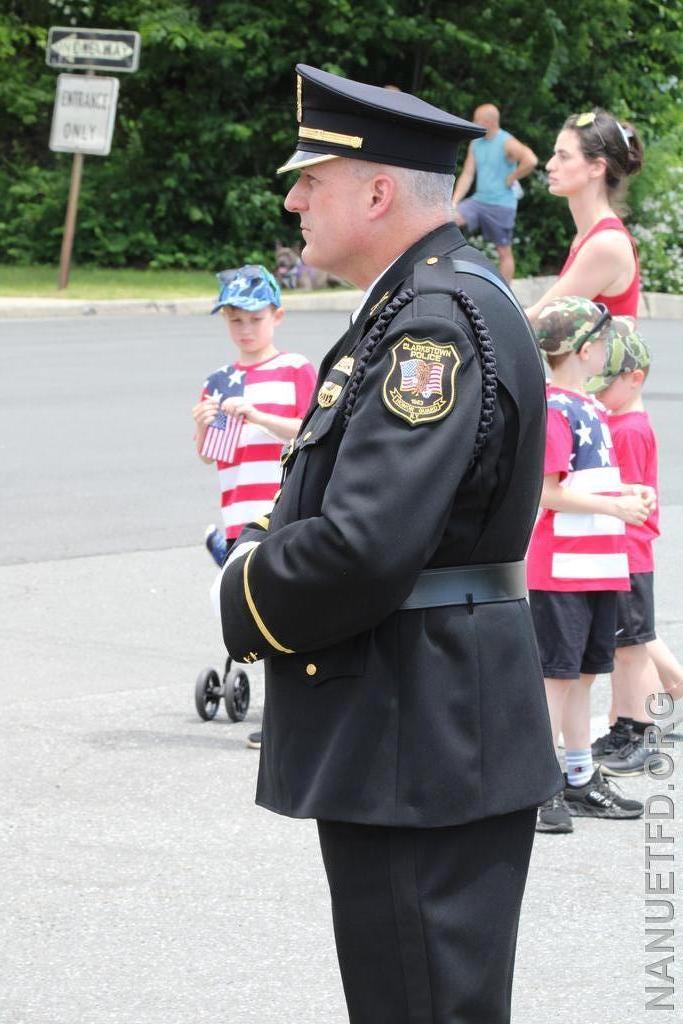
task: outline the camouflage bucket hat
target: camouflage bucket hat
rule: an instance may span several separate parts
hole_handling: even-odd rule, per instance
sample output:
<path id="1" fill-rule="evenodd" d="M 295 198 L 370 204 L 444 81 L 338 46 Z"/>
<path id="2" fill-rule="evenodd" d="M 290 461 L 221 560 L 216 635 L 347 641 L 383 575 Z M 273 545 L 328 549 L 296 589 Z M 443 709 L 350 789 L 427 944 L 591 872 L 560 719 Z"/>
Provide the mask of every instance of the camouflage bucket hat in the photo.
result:
<path id="1" fill-rule="evenodd" d="M 278 283 L 263 265 L 246 265 L 237 269 L 221 271 L 216 276 L 221 286 L 220 292 L 212 311 L 212 315 L 225 306 L 231 306 L 254 312 L 271 305 L 277 308 L 281 306 L 281 295 Z"/>
<path id="2" fill-rule="evenodd" d="M 544 353 L 551 355 L 558 355 L 579 350 L 586 341 L 602 339 L 607 340 L 611 315 L 604 305 L 595 303 L 585 297 L 575 296 L 563 296 L 554 300 L 542 308 L 533 324 L 538 344 Z"/>
<path id="3" fill-rule="evenodd" d="M 650 363 L 650 355 L 646 344 L 641 335 L 634 328 L 634 320 L 628 317 L 616 317 L 612 319 L 610 335 L 607 342 L 605 363 L 601 374 L 591 378 L 586 385 L 586 389 L 592 393 L 598 393 L 605 390 L 622 374 L 638 369 L 646 369 Z"/>

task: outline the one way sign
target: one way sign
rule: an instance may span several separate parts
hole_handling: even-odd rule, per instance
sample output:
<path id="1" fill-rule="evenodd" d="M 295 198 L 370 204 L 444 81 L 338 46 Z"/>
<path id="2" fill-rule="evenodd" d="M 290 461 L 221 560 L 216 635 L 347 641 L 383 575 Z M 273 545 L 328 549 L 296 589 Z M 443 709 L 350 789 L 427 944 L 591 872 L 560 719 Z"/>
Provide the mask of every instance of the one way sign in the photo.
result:
<path id="1" fill-rule="evenodd" d="M 113 71 L 134 72 L 139 67 L 140 36 L 137 32 L 121 30 L 51 27 L 49 31 L 46 52 L 46 64 L 64 70 L 72 70 L 83 68 Z"/>

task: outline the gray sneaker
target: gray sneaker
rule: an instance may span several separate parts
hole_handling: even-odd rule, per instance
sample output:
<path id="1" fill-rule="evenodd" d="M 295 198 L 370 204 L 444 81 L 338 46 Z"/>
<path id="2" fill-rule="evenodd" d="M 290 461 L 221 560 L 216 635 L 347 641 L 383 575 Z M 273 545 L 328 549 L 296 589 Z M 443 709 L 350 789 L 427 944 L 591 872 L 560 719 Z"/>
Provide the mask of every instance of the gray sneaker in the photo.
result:
<path id="1" fill-rule="evenodd" d="M 261 731 L 257 731 L 248 735 L 247 742 L 246 744 L 248 748 L 260 750 L 261 746 L 261 739 L 262 735 Z"/>
<path id="2" fill-rule="evenodd" d="M 642 817 L 645 808 L 642 803 L 622 797 L 602 775 L 601 768 L 597 767 L 592 777 L 584 786 L 576 787 L 566 784 L 564 791 L 564 796 L 570 815 L 575 816 L 614 819 L 632 819 Z"/>
<path id="3" fill-rule="evenodd" d="M 656 747 L 646 745 L 644 735 L 634 733 L 628 743 L 622 747 L 615 753 L 601 761 L 603 775 L 621 777 L 642 775 L 648 762 L 654 770 L 663 762 Z"/>
<path id="4" fill-rule="evenodd" d="M 573 824 L 562 791 L 544 802 L 539 808 L 536 826 L 536 832 L 557 833 L 573 833 Z"/>
<path id="5" fill-rule="evenodd" d="M 600 762 L 615 755 L 622 747 L 629 743 L 633 735 L 631 719 L 618 718 L 616 722 L 610 727 L 608 732 L 594 741 L 591 746 L 593 760 Z"/>

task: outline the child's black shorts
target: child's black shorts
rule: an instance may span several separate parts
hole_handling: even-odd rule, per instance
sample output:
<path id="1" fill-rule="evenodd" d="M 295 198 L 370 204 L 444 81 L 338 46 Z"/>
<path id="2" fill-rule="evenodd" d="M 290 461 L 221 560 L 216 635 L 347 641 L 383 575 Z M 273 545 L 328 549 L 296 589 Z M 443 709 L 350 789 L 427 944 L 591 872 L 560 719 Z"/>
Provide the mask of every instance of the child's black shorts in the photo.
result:
<path id="1" fill-rule="evenodd" d="M 630 573 L 631 592 L 618 592 L 617 599 L 616 647 L 622 647 L 644 644 L 656 638 L 653 585 L 653 572 Z"/>
<path id="2" fill-rule="evenodd" d="M 562 592 L 533 590 L 528 594 L 544 676 L 548 678 L 577 679 L 580 674 L 599 674 L 612 672 L 614 660 L 617 598 L 617 591 Z"/>

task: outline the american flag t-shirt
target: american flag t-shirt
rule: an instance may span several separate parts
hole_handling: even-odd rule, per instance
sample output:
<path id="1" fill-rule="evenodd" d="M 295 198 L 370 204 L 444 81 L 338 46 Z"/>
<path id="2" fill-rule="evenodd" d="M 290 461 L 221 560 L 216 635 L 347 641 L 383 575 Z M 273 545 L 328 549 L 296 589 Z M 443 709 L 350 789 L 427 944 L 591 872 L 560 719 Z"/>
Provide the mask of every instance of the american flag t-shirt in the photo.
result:
<path id="1" fill-rule="evenodd" d="M 528 554 L 528 587 L 534 590 L 565 591 L 630 590 L 624 521 L 615 516 L 594 512 L 559 512 L 546 508 L 541 511 L 534 530 Z M 544 474 L 559 474 L 561 486 L 577 493 L 611 495 L 621 493 L 621 480 L 604 407 L 591 397 L 551 385 L 547 392 L 548 412 Z"/>
<path id="2" fill-rule="evenodd" d="M 230 539 L 236 538 L 245 524 L 270 511 L 275 493 L 281 485 L 282 470 L 280 464 L 282 441 L 264 428 L 245 417 L 232 458 L 216 461 L 225 534 Z M 315 369 L 304 356 L 294 353 L 280 353 L 259 364 L 225 366 L 209 377 L 202 392 L 202 398 L 212 394 L 214 389 L 227 396 L 243 395 L 246 402 L 262 412 L 286 418 L 302 418 L 308 408 L 317 377 Z"/>

